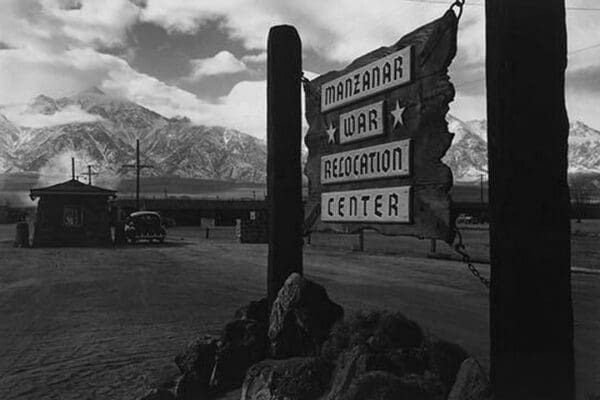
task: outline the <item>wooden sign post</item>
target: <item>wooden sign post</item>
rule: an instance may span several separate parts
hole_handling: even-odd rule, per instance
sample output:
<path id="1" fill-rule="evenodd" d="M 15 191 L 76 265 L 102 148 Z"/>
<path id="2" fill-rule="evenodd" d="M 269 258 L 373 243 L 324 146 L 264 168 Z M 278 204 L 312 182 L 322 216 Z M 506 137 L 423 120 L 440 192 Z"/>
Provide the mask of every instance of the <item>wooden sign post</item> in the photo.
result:
<path id="1" fill-rule="evenodd" d="M 495 400 L 569 400 L 575 398 L 573 341 L 573 320 L 570 275 L 570 205 L 567 181 L 567 141 L 569 128 L 564 99 L 566 56 L 565 0 L 530 1 L 516 0 L 487 0 L 486 5 L 487 29 L 487 90 L 489 153 L 491 290 L 490 294 L 491 378 Z"/>
<path id="2" fill-rule="evenodd" d="M 344 70 L 330 72 L 306 83 L 306 115 L 309 127 L 305 140 L 309 150 L 306 173 L 309 178 L 309 205 L 313 208 L 309 215 L 319 215 L 312 230 L 331 230 L 344 233 L 359 232 L 366 228 L 375 229 L 384 234 L 412 236 L 441 239 L 451 242 L 454 237 L 454 222 L 451 217 L 449 191 L 452 185 L 452 172 L 441 160 L 450 145 L 452 138 L 445 119 L 449 102 L 454 98 L 454 89 L 446 72 L 456 52 L 457 16 L 449 10 L 443 17 L 405 36 L 392 46 L 380 48 L 355 60 Z"/>
<path id="3" fill-rule="evenodd" d="M 302 273 L 302 242 L 303 212 L 301 186 L 301 103 L 300 80 L 302 74 L 301 59 L 301 43 L 296 29 L 291 26 L 282 25 L 271 28 L 268 38 L 267 65 L 267 178 L 269 212 L 268 297 L 271 304 L 275 299 L 279 290 L 289 275 L 294 272 Z"/>

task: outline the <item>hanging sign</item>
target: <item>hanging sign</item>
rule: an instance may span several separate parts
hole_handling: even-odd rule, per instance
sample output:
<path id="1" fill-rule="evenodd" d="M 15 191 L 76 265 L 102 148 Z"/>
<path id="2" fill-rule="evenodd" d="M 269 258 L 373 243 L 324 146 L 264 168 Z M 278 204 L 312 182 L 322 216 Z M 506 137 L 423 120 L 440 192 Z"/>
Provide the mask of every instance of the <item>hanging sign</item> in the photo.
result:
<path id="1" fill-rule="evenodd" d="M 454 234 L 449 192 L 452 185 L 452 172 L 441 160 L 449 147 L 453 136 L 448 130 L 446 114 L 455 92 L 448 76 L 448 68 L 456 52 L 457 16 L 449 10 L 444 16 L 404 36 L 392 46 L 380 48 L 358 58 L 343 70 L 326 73 L 305 84 L 306 118 L 310 127 L 304 139 L 309 150 L 305 172 L 309 179 L 308 216 L 320 215 L 310 229 L 343 232 L 355 232 L 367 228 L 391 235 L 408 235 L 452 241 Z"/>

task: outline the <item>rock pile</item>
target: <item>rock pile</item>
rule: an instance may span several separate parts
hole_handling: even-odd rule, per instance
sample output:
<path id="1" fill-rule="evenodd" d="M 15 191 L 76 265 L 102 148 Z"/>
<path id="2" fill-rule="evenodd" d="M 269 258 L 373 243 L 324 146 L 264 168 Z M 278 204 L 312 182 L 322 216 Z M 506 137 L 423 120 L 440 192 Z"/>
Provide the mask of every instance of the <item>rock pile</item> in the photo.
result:
<path id="1" fill-rule="evenodd" d="M 266 299 L 252 302 L 236 311 L 234 320 L 226 324 L 220 337 L 202 336 L 195 339 L 175 360 L 181 374 L 174 387 L 153 389 L 141 400 L 198 400 L 215 398 L 221 393 L 242 387 L 241 400 L 385 400 L 389 399 L 428 400 L 489 400 L 489 388 L 486 373 L 479 364 L 458 346 L 445 341 L 427 337 L 419 326 L 399 313 L 381 312 L 359 313 L 344 319 L 343 308 L 332 301 L 323 287 L 297 274 L 292 274 L 285 282 L 270 310 Z"/>

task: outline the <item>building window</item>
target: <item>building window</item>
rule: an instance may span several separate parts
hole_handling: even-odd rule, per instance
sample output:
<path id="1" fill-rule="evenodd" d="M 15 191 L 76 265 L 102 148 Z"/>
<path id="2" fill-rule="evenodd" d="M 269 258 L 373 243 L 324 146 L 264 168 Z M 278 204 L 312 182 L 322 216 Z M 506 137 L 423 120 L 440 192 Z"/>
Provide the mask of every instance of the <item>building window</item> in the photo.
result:
<path id="1" fill-rule="evenodd" d="M 82 207 L 76 206 L 65 206 L 63 216 L 63 226 L 68 227 L 81 227 L 83 222 L 83 212 Z"/>

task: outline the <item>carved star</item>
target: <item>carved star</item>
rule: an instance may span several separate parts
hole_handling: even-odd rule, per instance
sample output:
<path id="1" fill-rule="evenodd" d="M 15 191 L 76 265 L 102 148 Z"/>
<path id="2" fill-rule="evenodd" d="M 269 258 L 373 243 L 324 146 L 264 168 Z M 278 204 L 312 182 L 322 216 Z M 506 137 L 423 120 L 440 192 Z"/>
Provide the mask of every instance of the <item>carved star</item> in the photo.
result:
<path id="1" fill-rule="evenodd" d="M 394 122 L 393 126 L 395 127 L 399 122 L 401 124 L 399 125 L 404 125 L 403 116 L 404 111 L 406 107 L 400 107 L 400 105 L 398 101 L 397 100 L 395 109 L 391 110 L 390 112 L 394 118 Z"/>
<path id="2" fill-rule="evenodd" d="M 328 137 L 328 143 L 335 143 L 335 137 L 336 127 L 335 127 L 332 122 L 329 127 L 326 130 Z"/>

